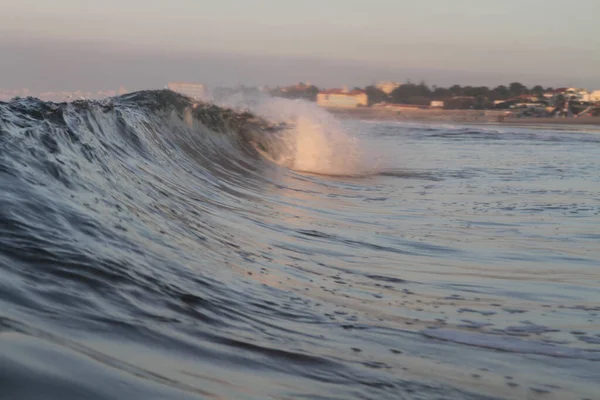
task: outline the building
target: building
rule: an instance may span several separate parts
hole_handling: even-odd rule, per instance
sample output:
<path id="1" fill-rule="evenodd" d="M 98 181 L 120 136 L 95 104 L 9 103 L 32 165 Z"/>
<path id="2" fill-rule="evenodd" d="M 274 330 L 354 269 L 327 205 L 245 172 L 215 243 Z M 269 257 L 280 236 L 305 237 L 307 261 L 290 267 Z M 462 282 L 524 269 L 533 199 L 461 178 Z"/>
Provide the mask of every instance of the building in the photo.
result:
<path id="1" fill-rule="evenodd" d="M 575 88 L 560 88 L 552 91 L 543 95 L 545 97 L 555 102 L 561 96 L 562 98 L 577 102 L 588 103 L 600 102 L 600 90 L 596 90 L 591 92 L 585 89 Z"/>
<path id="2" fill-rule="evenodd" d="M 584 102 L 594 103 L 595 102 L 600 102 L 600 90 L 595 90 L 597 91 L 587 92 L 581 96 L 581 101 Z"/>
<path id="3" fill-rule="evenodd" d="M 588 101 L 587 97 L 588 97 L 590 93 L 587 90 L 578 88 L 559 88 L 549 93 L 554 94 L 554 97 L 561 95 L 562 96 L 573 101 Z"/>
<path id="4" fill-rule="evenodd" d="M 317 104 L 324 107 L 333 107 L 350 108 L 364 106 L 368 106 L 368 96 L 363 90 L 356 90 L 350 91 L 343 89 L 332 89 L 328 90 L 322 91 L 317 94 Z"/>
<path id="5" fill-rule="evenodd" d="M 195 83 L 175 82 L 170 82 L 167 86 L 170 90 L 184 95 L 190 97 L 195 100 L 201 100 L 206 95 L 205 86 L 202 84 Z"/>
<path id="6" fill-rule="evenodd" d="M 589 93 L 587 90 L 578 88 L 571 88 L 567 89 L 567 94 L 572 100 L 584 102 L 589 101 L 588 99 Z"/>
<path id="7" fill-rule="evenodd" d="M 402 85 L 403 84 L 391 81 L 381 81 L 376 84 L 376 87 L 381 90 L 388 95 L 392 93 L 394 90 Z"/>

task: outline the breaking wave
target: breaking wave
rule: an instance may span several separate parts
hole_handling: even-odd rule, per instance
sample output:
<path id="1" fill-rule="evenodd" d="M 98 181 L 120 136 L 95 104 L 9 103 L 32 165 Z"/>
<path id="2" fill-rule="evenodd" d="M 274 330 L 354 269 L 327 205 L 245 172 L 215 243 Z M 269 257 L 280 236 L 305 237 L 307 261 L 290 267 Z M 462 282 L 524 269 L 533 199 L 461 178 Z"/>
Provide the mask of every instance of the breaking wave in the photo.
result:
<path id="1" fill-rule="evenodd" d="M 547 377 L 574 367 L 591 372 L 598 362 L 598 335 L 590 329 L 570 335 L 581 344 L 548 345 L 525 335 L 557 334 L 547 340 L 563 340 L 567 333 L 530 325 L 509 329 L 521 313 L 537 312 L 531 301 L 557 292 L 538 272 L 552 262 L 558 272 L 568 259 L 570 277 L 575 263 L 594 283 L 595 252 L 553 254 L 563 241 L 540 242 L 545 236 L 530 234 L 529 216 L 545 212 L 558 220 L 564 215 L 585 216 L 587 229 L 573 230 L 591 244 L 598 237 L 590 220 L 598 215 L 594 185 L 566 191 L 560 187 L 521 187 L 540 178 L 583 176 L 595 183 L 598 170 L 592 162 L 570 173 L 555 170 L 555 157 L 593 150 L 591 135 L 568 136 L 575 151 L 544 152 L 552 161 L 512 174 L 517 161 L 507 158 L 490 167 L 488 159 L 496 156 L 498 143 L 531 149 L 549 136 L 526 132 L 520 135 L 474 128 L 418 127 L 383 123 L 368 129 L 356 120 L 346 124 L 306 102 L 273 99 L 241 100 L 219 105 L 195 101 L 170 91 L 143 91 L 101 101 L 79 101 L 57 104 L 26 97 L 0 105 L 0 398 L 10 398 L 111 399 L 119 398 L 376 399 L 420 398 L 481 399 L 507 394 L 489 381 L 474 386 L 456 366 L 476 372 L 487 365 L 491 350 L 503 350 L 497 365 L 518 365 L 528 355 L 553 359 Z M 577 286 L 572 292 L 565 282 L 566 297 L 547 310 L 576 313 L 576 319 L 597 317 L 596 286 Z M 499 268 L 516 260 L 531 262 L 531 286 L 504 286 L 496 276 L 515 274 Z M 480 313 L 484 321 L 470 321 L 461 332 L 462 313 Z M 554 247 L 536 254 L 520 247 L 523 242 L 542 250 L 549 242 Z M 369 149 L 371 145 L 390 155 L 387 163 Z M 468 301 L 494 310 L 466 308 L 456 304 Z M 477 133 L 495 140 L 472 141 Z M 597 381 L 597 374 L 588 376 L 590 388 Z M 522 340 L 503 336 L 521 334 Z M 488 234 L 504 240 L 486 240 Z M 438 160 L 452 154 L 458 159 Z"/>

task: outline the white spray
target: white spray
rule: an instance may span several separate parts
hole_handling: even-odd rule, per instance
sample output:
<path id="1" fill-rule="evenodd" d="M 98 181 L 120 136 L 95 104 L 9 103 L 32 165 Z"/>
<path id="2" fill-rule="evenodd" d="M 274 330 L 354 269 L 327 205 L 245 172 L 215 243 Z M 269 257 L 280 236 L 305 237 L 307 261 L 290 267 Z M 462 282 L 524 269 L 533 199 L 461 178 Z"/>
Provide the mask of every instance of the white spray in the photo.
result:
<path id="1" fill-rule="evenodd" d="M 288 123 L 290 127 L 279 138 L 280 143 L 275 153 L 271 151 L 265 154 L 272 161 L 297 171 L 329 175 L 355 175 L 365 173 L 364 153 L 358 139 L 345 131 L 338 120 L 333 116 L 313 103 L 301 100 L 293 100 L 263 96 L 249 99 L 239 95 L 220 103 L 225 106 L 236 108 L 244 108 L 271 121 Z"/>

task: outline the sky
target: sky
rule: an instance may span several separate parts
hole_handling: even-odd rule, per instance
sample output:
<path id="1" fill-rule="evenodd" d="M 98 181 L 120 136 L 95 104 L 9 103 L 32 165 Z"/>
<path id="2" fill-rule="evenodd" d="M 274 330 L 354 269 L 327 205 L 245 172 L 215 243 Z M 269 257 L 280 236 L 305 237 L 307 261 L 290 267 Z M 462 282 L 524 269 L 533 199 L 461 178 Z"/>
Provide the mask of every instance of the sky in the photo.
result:
<path id="1" fill-rule="evenodd" d="M 33 90 L 94 89 L 163 87 L 167 81 L 180 80 L 203 82 L 212 85 L 276 85 L 308 80 L 322 86 L 362 86 L 379 80 L 414 81 L 424 80 L 431 84 L 494 85 L 513 81 L 550 86 L 578 86 L 600 90 L 600 0 L 580 0 L 573 4 L 562 0 L 432 0 L 424 1 L 382 0 L 109 0 L 95 1 L 73 0 L 0 0 L 0 88 L 28 87 Z"/>

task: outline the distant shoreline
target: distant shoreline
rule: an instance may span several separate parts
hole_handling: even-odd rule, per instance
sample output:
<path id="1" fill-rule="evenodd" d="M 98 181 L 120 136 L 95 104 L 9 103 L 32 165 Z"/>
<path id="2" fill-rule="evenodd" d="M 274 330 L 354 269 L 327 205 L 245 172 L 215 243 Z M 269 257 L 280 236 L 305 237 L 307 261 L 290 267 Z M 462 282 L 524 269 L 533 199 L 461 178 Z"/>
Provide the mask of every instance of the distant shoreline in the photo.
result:
<path id="1" fill-rule="evenodd" d="M 354 119 L 384 121 L 426 122 L 439 123 L 470 123 L 515 126 L 549 125 L 554 126 L 579 125 L 594 126 L 600 128 L 600 117 L 559 118 L 545 117 L 526 117 L 520 118 L 508 116 L 504 116 L 505 111 L 493 110 L 454 110 L 406 108 L 396 108 L 392 109 L 371 107 L 366 108 L 324 108 L 331 114 L 341 119 Z"/>

